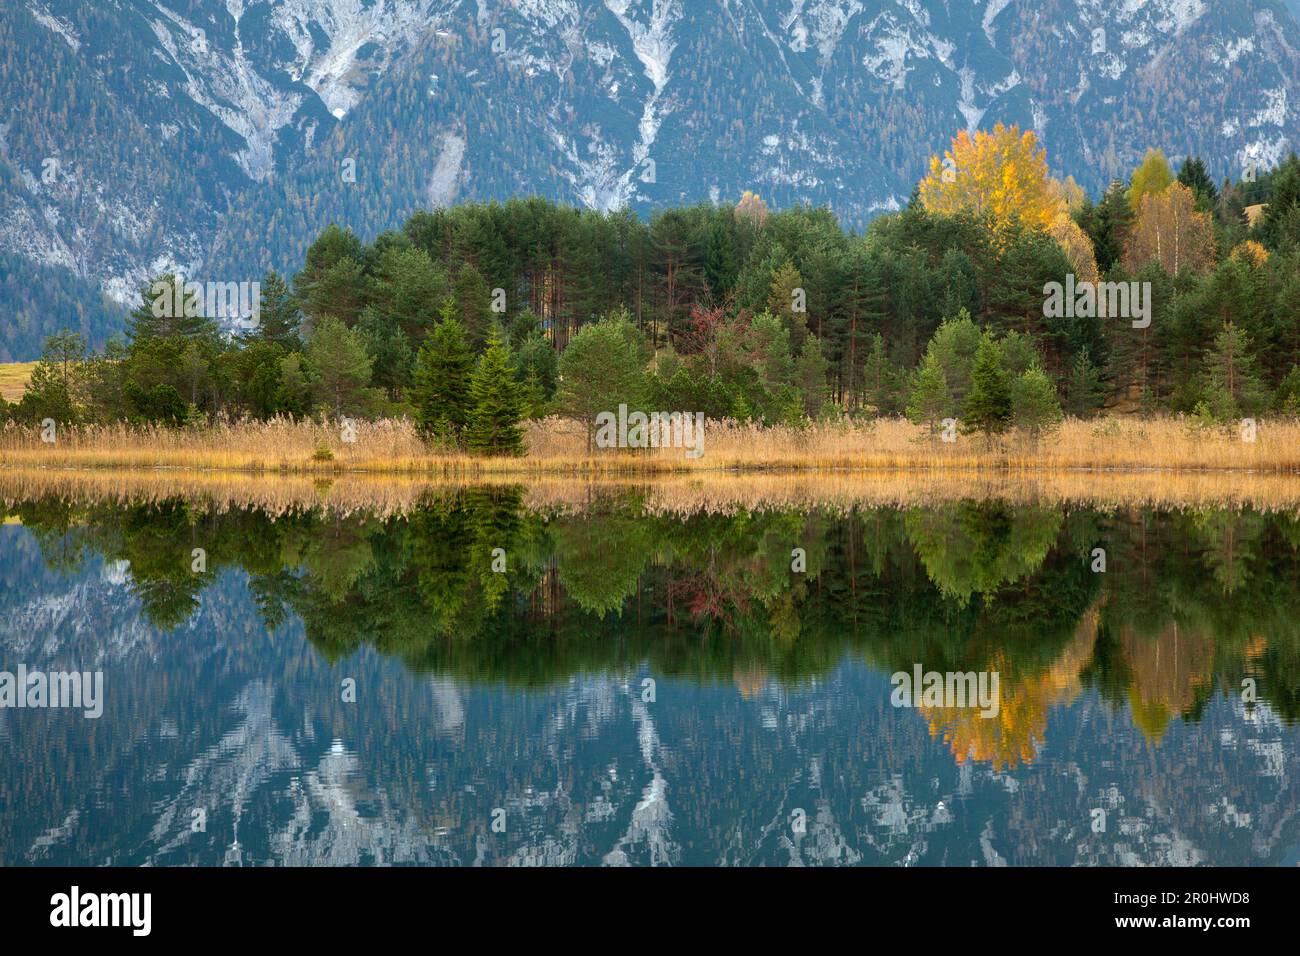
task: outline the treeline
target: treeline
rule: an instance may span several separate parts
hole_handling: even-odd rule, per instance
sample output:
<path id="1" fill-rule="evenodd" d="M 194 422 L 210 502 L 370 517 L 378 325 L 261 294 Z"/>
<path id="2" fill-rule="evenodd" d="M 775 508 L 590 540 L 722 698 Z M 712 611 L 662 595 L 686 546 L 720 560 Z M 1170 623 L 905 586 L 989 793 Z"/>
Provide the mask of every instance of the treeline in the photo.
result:
<path id="1" fill-rule="evenodd" d="M 219 417 L 410 415 L 430 438 L 500 454 L 520 450 L 520 419 L 558 413 L 592 424 L 596 412 L 628 405 L 774 423 L 840 416 L 905 414 L 933 425 L 951 416 L 974 430 L 1047 429 L 1064 411 L 1084 417 L 1102 410 L 1187 412 L 1215 419 L 1300 411 L 1300 164 L 1296 157 L 1246 183 L 1213 185 L 1199 160 L 1185 160 L 1176 174 L 1158 151 L 1094 202 L 1071 182 L 1052 181 L 1032 134 L 999 127 L 991 134 L 960 135 L 903 212 L 876 219 L 863 237 L 843 231 L 829 211 L 803 207 L 776 212 L 749 193 L 734 208 L 705 205 L 661 211 L 646 223 L 628 212 L 599 215 L 534 198 L 421 212 L 368 244 L 338 225 L 323 230 L 290 281 L 271 273 L 262 278 L 258 327 L 231 336 L 198 309 L 173 317 L 145 290 L 123 337 L 90 356 L 80 335 L 51 338 L 22 403 L 6 411 L 16 421 L 193 423 Z M 1074 281 L 1150 283 L 1150 325 L 1072 308 L 1057 316 L 1045 307 L 1047 285 Z"/>

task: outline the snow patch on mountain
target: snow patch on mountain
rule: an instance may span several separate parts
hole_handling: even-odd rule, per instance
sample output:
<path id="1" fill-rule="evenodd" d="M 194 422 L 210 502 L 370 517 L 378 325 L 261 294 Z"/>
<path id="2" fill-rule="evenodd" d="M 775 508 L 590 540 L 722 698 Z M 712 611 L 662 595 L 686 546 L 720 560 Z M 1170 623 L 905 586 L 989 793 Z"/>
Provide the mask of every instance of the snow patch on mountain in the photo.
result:
<path id="1" fill-rule="evenodd" d="M 982 28 L 990 44 L 996 43 L 996 29 L 993 23 L 1000 13 L 1010 4 L 1012 0 L 989 0 L 981 22 Z"/>
<path id="2" fill-rule="evenodd" d="M 53 15 L 47 8 L 35 2 L 30 2 L 28 7 L 33 16 L 37 21 L 63 38 L 74 53 L 79 51 L 81 46 L 81 40 L 72 23 L 65 18 Z"/>
<path id="3" fill-rule="evenodd" d="M 442 136 L 438 156 L 428 186 L 427 192 L 431 208 L 436 208 L 450 205 L 458 192 L 461 170 L 468 142 L 463 137 L 449 131 Z"/>
<path id="4" fill-rule="evenodd" d="M 876 77 L 887 82 L 895 89 L 905 89 L 907 76 L 910 70 L 906 62 L 909 56 L 919 59 L 927 59 L 930 55 L 929 47 L 907 26 L 899 23 L 890 14 L 881 14 L 866 28 L 872 38 L 876 52 L 864 54 L 861 61 L 863 66 Z"/>
<path id="5" fill-rule="evenodd" d="M 360 0 L 288 0 L 274 8 L 274 20 L 297 52 L 297 62 L 285 65 L 286 72 L 312 89 L 336 118 L 343 118 L 359 101 L 363 92 L 361 81 L 368 71 L 383 73 L 400 52 L 437 24 L 431 13 L 435 0 L 381 0 L 368 4 Z M 363 49 L 378 59 L 362 61 L 361 56 Z"/>

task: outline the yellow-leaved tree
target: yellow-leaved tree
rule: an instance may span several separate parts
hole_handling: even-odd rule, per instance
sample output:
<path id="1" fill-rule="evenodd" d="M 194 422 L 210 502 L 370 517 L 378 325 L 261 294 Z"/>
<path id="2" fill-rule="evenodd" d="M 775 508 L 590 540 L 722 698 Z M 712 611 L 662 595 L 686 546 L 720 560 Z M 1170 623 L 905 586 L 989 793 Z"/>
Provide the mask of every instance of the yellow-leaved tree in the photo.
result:
<path id="1" fill-rule="evenodd" d="M 920 200 L 928 211 L 950 215 L 963 212 L 989 218 L 995 230 L 1018 220 L 1024 224 L 1048 229 L 1064 202 L 1049 176 L 1045 151 L 1039 147 L 1033 130 L 1021 132 L 1017 126 L 1006 127 L 999 123 L 992 132 L 976 131 L 973 138 L 965 129 L 958 133 L 944 157 L 931 156 L 929 173 L 920 183 Z"/>
<path id="2" fill-rule="evenodd" d="M 1144 194 L 1135 210 L 1135 220 L 1125 246 L 1123 259 L 1126 270 L 1135 273 L 1149 262 L 1156 261 L 1170 276 L 1188 268 L 1198 274 L 1204 274 L 1215 266 L 1215 240 L 1212 222 L 1209 214 L 1197 211 L 1195 193 L 1176 181 L 1157 194 Z"/>
<path id="3" fill-rule="evenodd" d="M 1098 274 L 1092 242 L 1070 217 L 1071 202 L 1082 202 L 1082 191 L 1070 180 L 1063 184 L 1049 176 L 1045 150 L 1039 147 L 1034 131 L 997 123 L 992 132 L 976 131 L 973 137 L 965 130 L 960 131 L 943 157 L 931 156 L 929 173 L 919 184 L 919 198 L 926 211 L 950 215 L 964 212 L 987 220 L 995 234 L 1016 223 L 1047 231 L 1062 248 L 1080 280 L 1096 281 Z"/>

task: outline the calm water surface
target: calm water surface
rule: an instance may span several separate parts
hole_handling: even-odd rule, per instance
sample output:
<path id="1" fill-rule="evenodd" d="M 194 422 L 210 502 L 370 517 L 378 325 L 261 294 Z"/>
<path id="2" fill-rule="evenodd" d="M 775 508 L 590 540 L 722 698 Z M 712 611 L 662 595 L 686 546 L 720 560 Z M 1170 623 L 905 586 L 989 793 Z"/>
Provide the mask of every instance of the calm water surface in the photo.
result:
<path id="1" fill-rule="evenodd" d="M 0 864 L 427 865 L 712 864 L 749 865 L 1294 865 L 1300 861 L 1300 519 L 1247 511 L 1096 511 L 971 502 L 925 509 L 653 515 L 632 496 L 597 500 L 584 515 L 530 513 L 516 491 L 471 490 L 433 496 L 404 517 L 343 516 L 319 509 L 278 516 L 182 503 L 76 505 L 52 499 L 10 505 L 0 536 L 0 671 L 102 671 L 105 699 L 99 720 L 70 709 L 0 709 Z M 966 708 L 892 706 L 890 674 L 923 670 L 998 672 L 1001 704 L 995 719 Z M 1105 549 L 1105 572 L 1093 571 L 1095 548 Z"/>

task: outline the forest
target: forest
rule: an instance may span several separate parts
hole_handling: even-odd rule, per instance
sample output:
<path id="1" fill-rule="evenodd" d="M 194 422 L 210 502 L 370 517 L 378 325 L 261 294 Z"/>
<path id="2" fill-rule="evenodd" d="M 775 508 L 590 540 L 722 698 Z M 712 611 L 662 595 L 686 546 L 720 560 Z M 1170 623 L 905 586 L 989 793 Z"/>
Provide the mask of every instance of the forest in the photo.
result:
<path id="1" fill-rule="evenodd" d="M 659 210 L 646 222 L 629 211 L 604 214 L 532 198 L 421 211 L 368 243 L 340 224 L 321 231 L 294 276 L 262 276 L 256 325 L 233 332 L 199 308 L 160 309 L 155 280 L 148 283 L 124 333 L 93 352 L 77 330 L 51 337 L 22 400 L 2 409 L 18 425 L 124 422 L 185 427 L 222 419 L 409 417 L 431 443 L 499 456 L 523 453 L 521 420 L 554 415 L 585 422 L 621 403 L 770 425 L 900 414 L 935 429 L 949 417 L 971 432 L 1048 431 L 1065 415 L 1182 413 L 1208 422 L 1300 414 L 1300 157 L 1216 187 L 1196 157 L 1174 167 L 1158 149 L 1095 199 L 1069 180 L 1054 179 L 1032 132 L 998 126 L 992 132 L 960 133 L 916 188 L 906 209 L 874 219 L 863 236 L 842 229 L 828 209 L 773 209 L 751 192 L 734 204 Z M 1137 283 L 1151 295 L 1148 326 L 1082 308 L 1055 314 L 1045 305 L 1050 284 Z"/>

